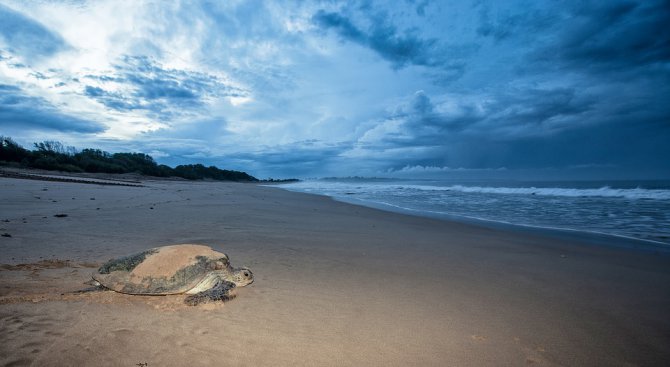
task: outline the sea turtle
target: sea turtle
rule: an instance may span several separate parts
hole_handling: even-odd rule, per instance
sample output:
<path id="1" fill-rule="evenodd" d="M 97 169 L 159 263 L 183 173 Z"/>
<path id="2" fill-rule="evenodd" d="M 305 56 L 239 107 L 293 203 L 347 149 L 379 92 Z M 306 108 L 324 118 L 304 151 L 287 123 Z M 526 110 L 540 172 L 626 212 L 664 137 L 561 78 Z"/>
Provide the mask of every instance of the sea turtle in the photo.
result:
<path id="1" fill-rule="evenodd" d="M 185 303 L 189 305 L 196 305 L 202 302 L 215 301 L 228 301 L 236 296 L 230 292 L 234 288 L 248 285 L 253 282 L 253 274 L 247 267 L 234 268 L 230 265 L 228 255 L 215 251 L 210 246 L 191 244 L 180 244 L 154 248 L 135 254 L 110 260 L 92 274 L 92 284 L 98 289 L 109 289 L 121 293 L 137 295 L 155 295 L 188 294 Z"/>

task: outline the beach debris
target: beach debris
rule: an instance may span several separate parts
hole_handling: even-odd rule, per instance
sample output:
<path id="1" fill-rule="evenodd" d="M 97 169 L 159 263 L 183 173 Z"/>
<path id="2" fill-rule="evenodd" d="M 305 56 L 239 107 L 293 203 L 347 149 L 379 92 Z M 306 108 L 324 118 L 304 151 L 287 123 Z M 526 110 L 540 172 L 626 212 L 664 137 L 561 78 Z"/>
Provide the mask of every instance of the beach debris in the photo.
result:
<path id="1" fill-rule="evenodd" d="M 488 338 L 486 336 L 480 335 L 472 335 L 469 337 L 473 340 L 482 342 L 487 340 Z"/>
<path id="2" fill-rule="evenodd" d="M 64 217 L 68 217 L 68 214 L 55 214 L 54 217 L 62 218 Z"/>
<path id="3" fill-rule="evenodd" d="M 232 291 L 237 287 L 241 287 L 251 284 L 254 280 L 252 272 L 246 267 L 234 268 L 230 265 L 228 255 L 214 250 L 210 246 L 193 244 L 180 244 L 149 249 L 139 253 L 110 260 L 93 273 L 91 284 L 95 287 L 83 291 L 108 289 L 121 293 L 136 295 L 163 295 L 186 294 L 185 303 L 192 306 L 213 301 L 227 301 L 236 297 Z"/>

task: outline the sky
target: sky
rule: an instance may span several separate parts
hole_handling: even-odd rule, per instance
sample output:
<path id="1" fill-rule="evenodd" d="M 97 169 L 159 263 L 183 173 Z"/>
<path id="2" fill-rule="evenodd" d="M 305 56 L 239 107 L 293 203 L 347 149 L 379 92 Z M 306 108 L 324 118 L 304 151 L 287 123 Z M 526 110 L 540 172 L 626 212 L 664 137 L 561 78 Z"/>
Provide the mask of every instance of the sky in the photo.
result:
<path id="1" fill-rule="evenodd" d="M 160 163 L 170 165 L 197 163 L 245 171 L 259 178 L 347 176 L 447 178 L 454 177 L 495 177 L 571 179 L 626 178 L 670 178 L 670 2 L 666 0 L 626 1 L 559 1 L 411 0 L 343 2 L 335 1 L 78 1 L 0 0 L 0 133 L 31 149 L 33 141 L 56 140 L 79 149 L 95 148 L 113 152 L 140 152 L 149 154 Z"/>

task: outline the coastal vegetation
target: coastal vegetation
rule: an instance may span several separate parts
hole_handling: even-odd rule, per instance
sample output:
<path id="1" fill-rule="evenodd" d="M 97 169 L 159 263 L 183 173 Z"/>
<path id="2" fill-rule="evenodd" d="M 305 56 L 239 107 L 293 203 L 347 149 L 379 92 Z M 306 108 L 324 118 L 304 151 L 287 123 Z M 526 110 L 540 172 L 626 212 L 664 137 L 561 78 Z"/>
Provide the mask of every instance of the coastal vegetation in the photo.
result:
<path id="1" fill-rule="evenodd" d="M 157 164 L 151 156 L 143 153 L 110 153 L 97 149 L 84 149 L 80 151 L 70 146 L 65 146 L 59 141 L 45 141 L 34 144 L 34 150 L 29 150 L 23 147 L 9 137 L 0 136 L 0 165 L 28 168 L 33 168 L 71 172 L 110 173 L 135 173 L 158 177 L 179 177 L 191 180 L 207 179 L 231 181 L 244 181 L 255 182 L 259 180 L 245 172 L 221 169 L 214 166 L 207 167 L 201 164 L 195 164 L 179 165 L 173 168 L 162 164 Z"/>

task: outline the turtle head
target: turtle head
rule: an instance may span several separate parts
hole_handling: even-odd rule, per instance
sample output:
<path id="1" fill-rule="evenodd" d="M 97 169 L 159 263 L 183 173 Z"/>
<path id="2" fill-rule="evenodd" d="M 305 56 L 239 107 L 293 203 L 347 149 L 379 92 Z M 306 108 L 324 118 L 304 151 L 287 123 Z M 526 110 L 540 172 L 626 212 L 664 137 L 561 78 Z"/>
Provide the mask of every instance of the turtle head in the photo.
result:
<path id="1" fill-rule="evenodd" d="M 239 287 L 242 287 L 250 284 L 254 282 L 253 273 L 249 269 L 245 267 L 240 267 L 242 268 L 237 268 L 233 270 L 231 280 L 233 282 Z"/>

